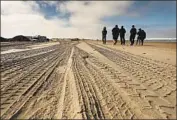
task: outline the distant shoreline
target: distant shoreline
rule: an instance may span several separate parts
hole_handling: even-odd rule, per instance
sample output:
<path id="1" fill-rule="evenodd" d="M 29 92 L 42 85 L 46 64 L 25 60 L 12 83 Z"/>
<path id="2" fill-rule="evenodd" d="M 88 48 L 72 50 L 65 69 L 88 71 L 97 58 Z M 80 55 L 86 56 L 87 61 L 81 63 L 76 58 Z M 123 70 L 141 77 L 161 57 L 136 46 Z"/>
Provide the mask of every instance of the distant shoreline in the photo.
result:
<path id="1" fill-rule="evenodd" d="M 145 42 L 176 42 L 176 40 L 145 40 Z"/>

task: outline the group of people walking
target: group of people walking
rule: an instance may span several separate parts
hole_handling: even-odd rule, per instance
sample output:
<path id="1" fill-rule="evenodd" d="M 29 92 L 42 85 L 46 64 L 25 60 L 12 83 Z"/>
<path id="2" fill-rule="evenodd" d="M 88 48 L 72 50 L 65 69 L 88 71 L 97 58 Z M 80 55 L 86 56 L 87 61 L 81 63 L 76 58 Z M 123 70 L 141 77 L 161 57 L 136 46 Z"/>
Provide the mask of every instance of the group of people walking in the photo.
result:
<path id="1" fill-rule="evenodd" d="M 134 25 L 132 25 L 132 27 L 130 31 L 130 44 L 131 46 L 135 44 L 134 43 L 136 35 L 138 35 L 137 38 L 136 46 L 139 42 L 139 46 L 141 44 L 142 46 L 146 37 L 146 32 L 140 28 L 139 29 L 138 33 Z M 120 34 L 120 37 L 121 45 L 125 45 L 125 35 L 126 31 L 123 25 L 119 30 L 118 25 L 114 25 L 116 26 L 112 29 L 112 34 L 114 42 L 114 45 L 118 44 L 117 43 L 117 41 Z M 106 27 L 104 27 L 102 33 L 102 38 L 103 44 L 106 44 L 106 38 L 107 32 Z"/>

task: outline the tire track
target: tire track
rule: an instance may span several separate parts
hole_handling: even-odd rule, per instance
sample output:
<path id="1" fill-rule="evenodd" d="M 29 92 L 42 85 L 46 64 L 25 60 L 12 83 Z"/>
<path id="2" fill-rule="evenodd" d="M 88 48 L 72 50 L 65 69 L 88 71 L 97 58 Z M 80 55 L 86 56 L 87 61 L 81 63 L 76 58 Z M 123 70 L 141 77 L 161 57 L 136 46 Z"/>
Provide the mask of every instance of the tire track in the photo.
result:
<path id="1" fill-rule="evenodd" d="M 40 86 L 41 82 L 42 82 L 41 77 L 45 76 L 46 72 L 53 66 L 53 64 L 51 65 L 45 64 L 44 66 L 39 69 L 38 68 L 38 72 L 36 71 L 25 79 L 24 80 L 22 83 L 23 84 L 18 84 L 16 88 L 14 85 L 14 87 L 9 89 L 1 94 L 1 98 L 2 97 L 6 99 L 1 99 L 1 114 L 2 118 L 8 118 L 5 116 L 9 116 L 9 117 L 13 115 L 13 113 L 12 111 L 16 110 L 12 108 L 19 108 L 14 106 L 21 106 L 20 102 L 21 103 L 25 103 L 27 99 L 28 98 L 29 98 L 33 95 L 35 91 L 35 87 L 33 86 L 39 86 L 36 89 Z M 56 58 L 53 60 L 50 61 L 56 63 L 53 61 L 57 59 Z M 31 91 L 33 94 L 29 94 Z M 5 95 L 8 94 L 8 96 Z M 8 106 L 6 105 L 7 103 L 8 105 Z"/>
<path id="2" fill-rule="evenodd" d="M 7 91 L 2 92 L 1 95 L 1 118 L 10 118 L 18 112 L 21 108 L 27 101 L 29 99 L 40 89 L 40 87 L 43 83 L 49 77 L 51 73 L 58 63 L 59 62 L 62 60 L 59 53 L 62 53 L 63 50 L 57 53 L 53 54 L 53 57 L 49 58 L 48 61 L 45 61 L 40 64 L 40 66 L 36 67 L 31 73 L 27 75 L 18 82 L 10 87 L 5 90 Z M 26 100 L 25 98 L 26 96 Z M 18 108 L 20 109 L 17 109 Z"/>
<path id="3" fill-rule="evenodd" d="M 90 78 L 89 76 L 84 73 L 87 73 L 84 68 L 86 68 L 82 65 L 82 61 L 79 60 L 83 58 L 80 58 L 77 54 L 79 53 L 75 53 L 73 57 L 73 70 L 75 74 L 74 75 L 77 82 L 76 83 L 79 95 L 79 100 L 81 107 L 81 112 L 84 119 L 103 119 L 104 117 L 99 101 L 92 85 L 88 79 Z"/>
<path id="4" fill-rule="evenodd" d="M 33 95 L 37 97 L 33 97 L 27 101 L 27 103 L 23 106 L 22 111 L 16 118 L 35 119 L 56 119 L 55 117 L 57 109 L 58 109 L 56 103 L 57 105 L 61 96 L 62 88 L 64 81 L 64 72 L 60 67 L 64 66 L 66 63 L 68 59 L 68 57 L 71 52 L 71 48 L 65 45 L 65 47 L 63 55 L 61 53 L 60 56 L 62 59 L 62 61 L 56 66 L 54 71 L 53 71 L 49 77 L 41 86 L 36 92 L 36 93 Z M 32 113 L 30 112 L 33 111 Z"/>
<path id="5" fill-rule="evenodd" d="M 175 84 L 173 81 L 173 80 L 168 81 L 163 75 L 160 75 L 155 72 L 150 71 L 148 70 L 153 68 L 146 69 L 145 67 L 142 66 L 151 67 L 152 67 L 150 61 L 148 64 L 150 64 L 149 66 L 143 64 L 142 59 L 140 59 L 136 58 L 136 61 L 134 60 L 135 58 L 134 58 L 130 60 L 127 58 L 133 57 L 131 56 L 126 54 L 122 55 L 121 51 L 119 55 L 119 51 L 114 51 L 102 48 L 97 46 L 91 45 L 94 48 L 104 55 L 109 59 L 116 63 L 120 68 L 128 74 L 132 76 L 135 80 L 139 81 L 145 88 L 137 88 L 138 84 L 133 86 L 135 91 L 141 95 L 153 105 L 160 113 L 165 114 L 165 118 L 175 118 L 176 114 L 176 102 L 173 100 L 176 98 L 175 95 L 176 91 Z M 142 63 L 143 65 L 139 65 L 139 63 Z M 162 80 L 160 81 L 159 82 L 159 77 Z M 163 84 L 163 82 L 166 82 L 166 84 Z M 157 88 L 153 87 L 156 85 Z M 157 67 L 158 70 L 158 66 L 153 66 L 156 67 Z M 166 108 L 161 106 L 166 106 Z M 168 71 L 168 69 L 165 70 Z M 168 110 L 167 108 L 168 106 Z M 163 107 L 163 111 L 162 109 Z"/>
<path id="6" fill-rule="evenodd" d="M 75 73 L 76 77 L 77 81 L 78 79 L 78 83 L 80 90 L 78 88 L 78 91 L 82 91 L 80 93 L 80 103 L 85 114 L 83 117 L 85 119 L 110 119 L 131 119 L 136 118 L 136 116 L 128 106 L 128 105 L 121 97 L 117 91 L 111 84 L 108 79 L 104 77 L 105 75 L 100 74 L 99 69 L 96 68 L 90 65 L 87 61 L 90 57 L 90 55 L 88 58 L 88 54 L 83 51 L 79 49 L 78 50 L 78 54 L 81 54 L 82 57 L 76 56 L 76 66 L 74 67 L 78 67 L 78 69 L 74 69 L 74 71 L 79 71 Z M 95 95 L 94 97 L 96 101 L 97 105 L 96 104 L 92 104 L 100 108 L 97 110 L 99 111 L 92 112 L 91 102 L 90 97 L 87 99 L 86 99 L 89 95 L 88 90 L 92 90 L 91 94 L 92 96 Z M 99 115 L 100 112 L 101 114 L 101 116 L 99 117 L 95 117 L 96 115 L 92 114 L 94 113 Z M 85 103 L 89 103 L 90 101 L 90 105 Z M 91 88 L 90 86 L 86 84 L 90 84 Z M 83 81 L 82 83 L 80 82 Z M 84 89 L 85 87 L 85 91 Z"/>
<path id="7" fill-rule="evenodd" d="M 174 73 L 176 73 L 175 66 L 136 55 L 122 51 L 107 48 L 100 45 L 92 45 L 82 44 L 76 47 L 75 48 L 76 43 L 68 41 L 63 41 L 58 47 L 54 46 L 49 49 L 56 49 L 45 54 L 34 55 L 35 53 L 30 57 L 26 58 L 18 59 L 18 57 L 13 61 L 4 62 L 2 65 L 3 70 L 3 83 L 1 83 L 2 88 L 1 97 L 1 119 L 172 119 L 176 118 L 176 94 L 176 81 Z M 7 65 L 8 69 L 4 69 Z M 31 51 L 28 55 L 33 53 Z M 24 53 L 20 52 L 19 55 Z M 8 55 L 9 60 L 11 59 Z"/>
<path id="8" fill-rule="evenodd" d="M 74 50 L 74 48 L 72 48 L 72 50 L 67 64 L 65 73 L 64 78 L 64 80 L 62 88 L 61 96 L 59 102 L 60 103 L 56 106 L 60 107 L 58 109 L 55 117 L 61 119 L 62 117 L 64 107 L 63 103 L 64 105 L 64 101 L 66 92 L 67 81 L 66 83 L 67 79 L 68 73 L 72 63 L 72 58 L 71 58 L 73 54 Z"/>
<path id="9" fill-rule="evenodd" d="M 3 71 L 1 74 L 2 79 L 1 84 L 1 91 L 5 91 L 3 90 L 5 89 L 10 85 L 15 84 L 13 83 L 18 81 L 22 78 L 24 78 L 27 74 L 31 74 L 30 73 L 29 71 L 33 71 L 36 67 L 40 66 L 41 62 L 46 62 L 46 60 L 50 58 L 57 53 L 55 52 L 56 53 L 51 53 L 45 54 L 41 56 L 36 56 L 36 58 L 32 58 L 34 57 L 27 59 L 26 58 L 23 62 L 19 62 L 19 63 L 18 67 L 12 65 L 11 68 L 10 73 L 9 70 L 5 71 L 5 74 Z"/>

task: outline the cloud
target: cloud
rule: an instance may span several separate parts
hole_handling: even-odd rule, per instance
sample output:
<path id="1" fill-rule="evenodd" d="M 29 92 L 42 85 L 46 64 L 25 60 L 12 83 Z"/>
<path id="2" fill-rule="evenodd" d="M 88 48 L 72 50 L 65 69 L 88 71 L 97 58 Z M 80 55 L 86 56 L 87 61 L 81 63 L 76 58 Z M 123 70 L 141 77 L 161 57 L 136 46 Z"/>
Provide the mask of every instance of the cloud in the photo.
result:
<path id="1" fill-rule="evenodd" d="M 37 35 L 37 34 L 41 35 L 45 35 L 51 37 L 55 36 L 55 38 L 58 34 L 57 33 L 60 29 L 58 28 L 63 27 L 67 24 L 67 23 L 54 17 L 50 20 L 45 19 L 44 14 L 41 13 L 39 6 L 36 2 L 32 2 L 12 1 L 1 1 L 1 12 L 2 10 L 1 17 L 1 30 L 2 36 L 7 37 L 12 37 L 20 34 L 25 35 Z"/>
<path id="2" fill-rule="evenodd" d="M 131 12 L 127 10 L 133 5 L 134 1 L 68 1 L 64 2 L 58 1 L 26 1 L 28 2 L 20 1 L 1 1 L 1 36 L 6 37 L 13 37 L 17 35 L 44 35 L 50 38 L 57 37 L 62 38 L 66 37 L 68 38 L 73 37 L 86 38 L 97 39 L 101 39 L 101 32 L 103 27 L 107 25 L 108 35 L 108 39 L 112 38 L 111 30 L 114 25 L 110 25 L 111 21 L 103 21 L 104 18 L 115 16 L 120 17 L 123 15 L 134 16 L 138 16 L 138 14 L 135 10 Z M 45 13 L 41 10 L 41 6 L 47 9 L 48 5 L 53 7 L 56 11 L 56 16 L 53 16 L 48 19 L 45 17 Z M 61 18 L 60 16 L 64 17 L 68 19 Z M 126 31 L 129 33 L 129 30 Z"/>
<path id="3" fill-rule="evenodd" d="M 39 9 L 39 6 L 33 1 L 26 2 L 16 1 L 1 1 L 1 15 L 10 15 L 15 13 L 22 14 L 36 14 Z"/>
<path id="4" fill-rule="evenodd" d="M 118 16 L 126 13 L 127 8 L 131 5 L 132 2 L 128 1 L 122 1 L 116 2 L 118 1 L 94 1 L 90 2 L 78 1 L 69 1 L 71 2 L 66 2 L 58 5 L 58 10 L 62 12 L 63 13 L 71 13 L 72 15 L 69 20 L 70 24 L 74 26 L 83 26 L 88 25 L 93 23 L 94 24 L 102 23 L 101 19 L 105 17 L 113 16 L 117 15 Z"/>
<path id="5" fill-rule="evenodd" d="M 32 1 L 28 2 L 18 1 L 2 1 L 1 4 L 1 21 L 2 25 L 1 28 L 2 32 L 2 36 L 8 37 L 12 37 L 19 34 L 28 35 L 37 35 L 35 34 L 45 35 L 51 38 L 52 37 L 70 37 L 93 38 L 101 38 L 101 32 L 102 28 L 106 23 L 101 22 L 101 18 L 108 17 L 106 16 L 111 16 L 123 14 L 127 11 L 126 10 L 131 4 L 131 2 L 122 1 L 120 2 L 112 2 L 104 1 L 106 2 L 96 1 L 89 2 L 77 1 L 61 2 L 51 1 L 49 2 L 45 1 L 41 1 L 40 4 L 47 4 L 51 6 L 55 6 L 57 11 L 58 11 L 58 14 L 62 14 L 64 15 L 68 13 L 70 13 L 69 20 L 65 20 L 55 17 L 49 20 L 44 17 L 44 13 L 41 12 L 39 4 L 37 4 L 37 2 Z"/>

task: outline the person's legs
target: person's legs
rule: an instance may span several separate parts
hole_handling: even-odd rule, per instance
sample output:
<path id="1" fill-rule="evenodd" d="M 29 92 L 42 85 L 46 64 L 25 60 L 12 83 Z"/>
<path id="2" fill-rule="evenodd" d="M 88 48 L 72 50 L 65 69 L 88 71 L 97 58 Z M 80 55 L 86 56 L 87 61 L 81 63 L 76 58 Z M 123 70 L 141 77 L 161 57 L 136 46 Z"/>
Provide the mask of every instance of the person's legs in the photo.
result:
<path id="1" fill-rule="evenodd" d="M 138 41 L 139 43 L 138 42 L 139 46 L 141 43 L 141 39 L 140 37 Z"/>
<path id="2" fill-rule="evenodd" d="M 119 35 L 119 33 L 116 40 L 118 41 Z"/>
<path id="3" fill-rule="evenodd" d="M 116 41 L 114 35 L 113 37 L 114 43 L 113 42 L 114 46 Z"/>
<path id="4" fill-rule="evenodd" d="M 124 40 L 125 41 L 123 34 L 121 37 L 121 45 L 124 45 L 125 44 Z"/>
<path id="5" fill-rule="evenodd" d="M 137 38 L 136 45 L 138 44 L 139 40 L 139 38 Z"/>
<path id="6" fill-rule="evenodd" d="M 103 44 L 105 44 L 105 42 L 106 36 L 103 36 Z"/>
<path id="7" fill-rule="evenodd" d="M 144 37 L 142 40 L 142 46 L 144 43 Z"/>
<path id="8" fill-rule="evenodd" d="M 118 44 L 117 43 L 118 36 L 114 36 L 114 42 L 115 40 L 114 45 Z"/>
<path id="9" fill-rule="evenodd" d="M 133 45 L 132 35 L 130 35 L 130 42 L 131 44 L 129 45 Z"/>
<path id="10" fill-rule="evenodd" d="M 114 45 L 118 44 L 117 43 L 117 39 L 115 39 L 115 44 Z"/>
<path id="11" fill-rule="evenodd" d="M 122 46 L 122 36 L 120 36 L 120 41 Z"/>
<path id="12" fill-rule="evenodd" d="M 102 39 L 103 45 L 104 43 L 103 39 L 104 39 L 103 35 L 102 34 Z"/>
<path id="13" fill-rule="evenodd" d="M 134 45 L 134 41 L 135 37 L 133 34 L 132 39 L 132 45 Z"/>
<path id="14" fill-rule="evenodd" d="M 125 34 L 123 37 L 123 43 L 125 46 Z"/>
<path id="15" fill-rule="evenodd" d="M 132 39 L 132 45 L 134 45 L 134 39 Z"/>
<path id="16" fill-rule="evenodd" d="M 106 43 L 106 35 L 105 37 L 105 45 Z"/>

